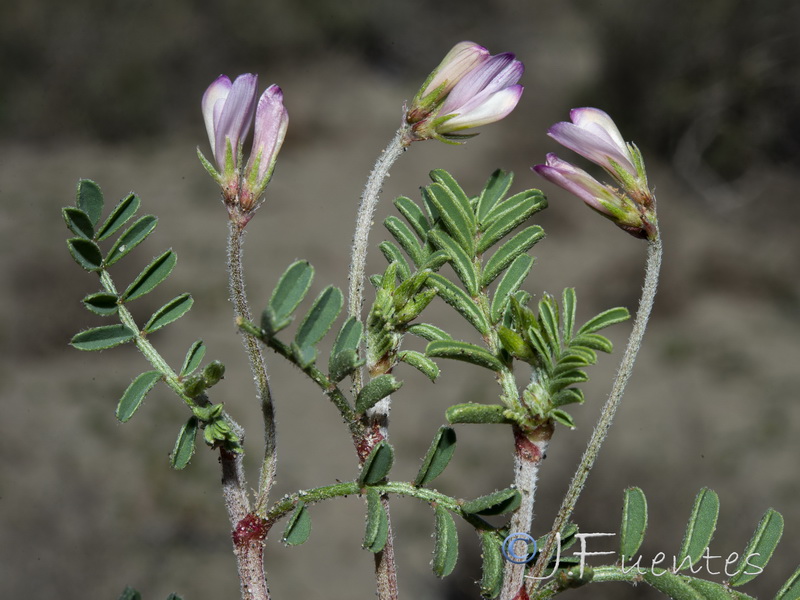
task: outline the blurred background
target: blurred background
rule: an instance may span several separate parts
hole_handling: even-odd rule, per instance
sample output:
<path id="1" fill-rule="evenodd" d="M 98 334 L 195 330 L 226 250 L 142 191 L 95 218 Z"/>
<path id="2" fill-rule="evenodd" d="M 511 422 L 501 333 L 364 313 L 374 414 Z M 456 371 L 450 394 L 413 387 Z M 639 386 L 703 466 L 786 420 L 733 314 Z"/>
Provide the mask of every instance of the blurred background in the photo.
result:
<path id="1" fill-rule="evenodd" d="M 120 282 L 129 282 L 150 258 L 171 246 L 181 258 L 170 280 L 133 306 L 139 320 L 182 291 L 191 291 L 196 305 L 189 315 L 152 338 L 173 365 L 199 336 L 229 371 L 213 395 L 246 427 L 249 481 L 257 481 L 260 417 L 227 299 L 225 265 L 226 218 L 217 190 L 196 159 L 196 145 L 209 155 L 198 103 L 205 88 L 219 74 L 259 73 L 261 86 L 281 84 L 292 121 L 266 203 L 248 227 L 246 263 L 250 301 L 260 311 L 282 270 L 296 258 L 308 258 L 317 269 L 314 293 L 330 282 L 344 287 L 357 199 L 375 158 L 399 125 L 403 106 L 453 43 L 470 38 L 495 52 L 512 51 L 526 64 L 525 93 L 516 111 L 461 147 L 418 143 L 400 160 L 385 187 L 378 219 L 393 213 L 390 200 L 401 193 L 416 198 L 431 168 L 446 168 L 473 194 L 496 167 L 516 172 L 515 191 L 542 186 L 552 206 L 535 218 L 549 236 L 533 249 L 538 261 L 525 287 L 535 295 L 577 287 L 580 319 L 617 304 L 636 309 L 646 248 L 529 171 L 557 146 L 544 133 L 576 106 L 603 107 L 643 152 L 658 199 L 666 254 L 661 289 L 641 357 L 610 436 L 579 504 L 576 519 L 585 532 L 617 532 L 624 487 L 641 486 L 649 497 L 651 524 L 643 555 L 676 554 L 696 491 L 705 485 L 719 492 L 722 508 L 711 554 L 740 553 L 765 509 L 771 505 L 786 517 L 785 537 L 766 573 L 742 591 L 771 598 L 800 562 L 800 479 L 798 469 L 800 418 L 800 206 L 796 199 L 800 176 L 800 4 L 791 0 L 691 0 L 518 2 L 507 0 L 440 1 L 276 0 L 267 1 L 13 0 L 0 4 L 0 150 L 1 314 L 0 579 L 5 598 L 114 599 L 127 583 L 154 600 L 178 591 L 186 600 L 239 597 L 215 454 L 201 447 L 185 472 L 171 472 L 167 459 L 186 411 L 164 387 L 156 388 L 130 424 L 117 424 L 113 411 L 125 386 L 147 366 L 131 347 L 87 355 L 66 345 L 76 330 L 101 323 L 79 304 L 98 284 L 69 258 L 60 207 L 73 203 L 77 178 L 94 178 L 112 203 L 134 189 L 161 226 L 113 275 Z M 277 524 L 266 546 L 267 567 L 274 598 L 370 599 L 373 595 L 372 556 L 362 548 L 364 501 L 350 497 L 314 506 L 312 538 L 302 547 L 284 548 Z M 356 476 L 356 465 L 347 433 L 326 398 L 277 356 L 269 357 L 279 422 L 279 494 Z M 443 362 L 443 374 L 434 386 L 413 370 L 401 372 L 406 388 L 394 398 L 392 440 L 396 450 L 395 479 L 412 478 L 449 404 L 493 400 L 498 393 L 490 373 Z M 460 561 L 454 574 L 440 582 L 430 572 L 432 512 L 411 498 L 392 502 L 402 595 L 420 599 L 478 598 L 479 548 L 469 528 L 461 527 Z M 630 325 L 619 325 L 609 333 L 619 350 L 591 370 L 586 405 L 573 410 L 578 430 L 558 429 L 541 474 L 533 534 L 547 531 L 610 385 Z M 459 449 L 436 488 L 468 499 L 511 483 L 511 434 L 505 427 L 459 426 Z M 644 586 L 606 584 L 565 594 L 570 598 L 660 598 Z M 469 333 L 447 307 L 433 304 L 430 313 L 457 336 Z M 374 251 L 370 271 L 383 270 L 383 259 Z M 376 218 L 375 246 L 385 233 Z M 593 548 L 613 551 L 613 540 Z"/>

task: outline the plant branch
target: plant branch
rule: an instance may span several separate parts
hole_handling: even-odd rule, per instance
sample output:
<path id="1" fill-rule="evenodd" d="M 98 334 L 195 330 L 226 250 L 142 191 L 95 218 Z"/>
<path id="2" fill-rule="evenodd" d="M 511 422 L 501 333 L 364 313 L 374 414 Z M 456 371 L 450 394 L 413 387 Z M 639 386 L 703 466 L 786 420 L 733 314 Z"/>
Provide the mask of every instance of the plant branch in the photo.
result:
<path id="1" fill-rule="evenodd" d="M 552 553 L 556 538 L 555 534 L 563 529 L 570 517 L 588 476 L 595 462 L 601 446 L 607 435 L 631 374 L 649 319 L 657 289 L 662 256 L 662 242 L 657 229 L 655 239 L 648 242 L 646 270 L 642 294 L 631 334 L 609 396 L 605 404 L 580 463 L 575 473 L 550 532 L 548 539 L 532 571 L 528 586 L 529 592 L 535 589 L 540 580 L 533 578 L 540 577 L 546 566 Z"/>
<path id="2" fill-rule="evenodd" d="M 265 362 L 258 339 L 252 335 L 242 332 L 242 339 L 251 367 L 263 416 L 265 444 L 264 454 L 255 506 L 256 513 L 261 512 L 268 502 L 269 493 L 275 478 L 277 458 L 274 410 Z M 232 220 L 229 224 L 228 253 L 228 261 L 230 296 L 236 318 L 250 321 L 252 317 L 246 295 L 242 260 L 244 235 L 244 224 Z"/>

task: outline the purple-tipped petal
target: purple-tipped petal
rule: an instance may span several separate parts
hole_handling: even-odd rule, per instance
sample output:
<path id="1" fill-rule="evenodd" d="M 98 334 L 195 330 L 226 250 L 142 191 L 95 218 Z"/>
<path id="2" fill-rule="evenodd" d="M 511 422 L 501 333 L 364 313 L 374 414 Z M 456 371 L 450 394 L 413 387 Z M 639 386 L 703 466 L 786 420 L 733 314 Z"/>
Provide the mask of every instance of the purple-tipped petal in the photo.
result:
<path id="1" fill-rule="evenodd" d="M 578 108 L 570 110 L 570 118 L 573 123 L 581 128 L 594 133 L 601 137 L 606 137 L 623 152 L 627 154 L 627 145 L 616 125 L 609 115 L 603 111 L 599 109 L 588 107 Z"/>
<path id="2" fill-rule="evenodd" d="M 230 91 L 232 84 L 229 78 L 224 75 L 220 75 L 207 89 L 203 96 L 201 103 L 201 107 L 212 153 L 216 160 L 215 127 L 216 120 L 214 115 L 221 113 L 221 109 Z"/>
<path id="3" fill-rule="evenodd" d="M 595 133 L 568 122 L 561 122 L 552 126 L 548 131 L 548 135 L 564 146 L 583 156 L 589 160 L 601 166 L 613 174 L 614 168 L 609 159 L 613 160 L 631 174 L 636 176 L 636 170 L 627 152 L 623 153 L 619 147 L 613 143 L 609 137 L 601 137 Z"/>
<path id="4" fill-rule="evenodd" d="M 260 185 L 271 170 L 284 139 L 288 125 L 288 113 L 283 104 L 283 95 L 280 87 L 273 84 L 266 89 L 259 99 L 256 111 L 253 147 L 246 169 L 248 173 L 258 159 L 258 168 L 257 181 Z"/>
<path id="5" fill-rule="evenodd" d="M 420 92 L 419 97 L 423 98 L 434 91 L 440 86 L 445 85 L 441 95 L 447 94 L 464 75 L 488 59 L 489 53 L 487 49 L 473 42 L 464 41 L 455 45 L 448 53 L 437 68 L 433 71 L 433 76 L 426 86 L 424 90 Z"/>
<path id="6" fill-rule="evenodd" d="M 437 129 L 440 133 L 445 134 L 468 128 L 472 128 L 495 122 L 504 118 L 513 111 L 520 99 L 524 88 L 520 85 L 514 85 L 492 94 L 481 103 L 470 110 L 469 108 L 465 107 L 466 112 L 460 112 L 454 117 L 446 121 Z"/>
<path id="7" fill-rule="evenodd" d="M 606 207 L 609 201 L 620 203 L 607 187 L 595 179 L 591 175 L 569 163 L 560 159 L 555 154 L 551 153 L 546 156 L 546 164 L 534 165 L 533 170 L 546 179 L 580 198 L 593 209 L 610 216 L 612 212 Z M 607 202 L 601 202 L 602 198 Z"/>
<path id="8" fill-rule="evenodd" d="M 465 75 L 453 89 L 442 106 L 439 115 L 445 115 L 463 110 L 470 110 L 491 94 L 516 83 L 521 76 L 524 69 L 521 62 L 514 59 L 514 55 L 510 53 L 503 53 L 490 58 L 482 64 Z"/>
<path id="9" fill-rule="evenodd" d="M 243 74 L 236 78 L 232 85 L 221 112 L 216 120 L 215 127 L 215 145 L 218 164 L 224 160 L 226 149 L 226 140 L 230 139 L 235 162 L 239 145 L 247 135 L 252 121 L 255 108 L 257 76 L 253 74 Z"/>

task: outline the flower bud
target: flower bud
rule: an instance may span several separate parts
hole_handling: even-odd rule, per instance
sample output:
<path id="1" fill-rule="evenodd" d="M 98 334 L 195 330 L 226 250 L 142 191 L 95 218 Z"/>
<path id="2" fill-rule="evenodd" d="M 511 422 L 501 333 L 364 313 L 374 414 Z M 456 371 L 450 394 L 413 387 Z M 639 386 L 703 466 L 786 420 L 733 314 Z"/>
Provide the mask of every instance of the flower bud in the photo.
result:
<path id="1" fill-rule="evenodd" d="M 516 107 L 524 88 L 517 83 L 525 68 L 510 52 L 490 57 L 486 49 L 471 42 L 462 42 L 454 47 L 431 75 L 415 98 L 406 116 L 406 121 L 411 127 L 411 142 L 433 138 L 456 143 L 472 134 L 463 135 L 457 132 L 497 121 L 505 117 Z"/>
<path id="2" fill-rule="evenodd" d="M 553 125 L 547 134 L 563 145 L 602 167 L 614 180 L 618 187 L 601 183 L 586 172 L 552 154 L 547 155 L 546 163 L 532 167 L 538 174 L 582 199 L 588 206 L 614 222 L 620 227 L 636 237 L 654 239 L 657 235 L 655 207 L 655 198 L 649 188 L 641 154 L 634 144 L 625 142 L 610 116 L 601 110 L 593 108 L 581 108 L 570 111 L 571 123 L 563 122 Z"/>

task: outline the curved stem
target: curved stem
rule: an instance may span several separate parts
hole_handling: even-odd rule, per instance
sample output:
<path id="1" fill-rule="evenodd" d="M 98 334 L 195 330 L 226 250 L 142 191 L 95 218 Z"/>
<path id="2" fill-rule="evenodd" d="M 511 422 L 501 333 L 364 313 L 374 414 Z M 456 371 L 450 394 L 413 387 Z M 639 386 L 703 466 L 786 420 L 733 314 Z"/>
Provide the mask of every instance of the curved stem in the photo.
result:
<path id="1" fill-rule="evenodd" d="M 364 291 L 366 260 L 368 249 L 368 238 L 383 182 L 389 176 L 389 171 L 392 166 L 410 144 L 409 127 L 403 124 L 379 157 L 368 179 L 361 197 L 351 253 L 351 260 L 349 274 L 348 307 L 349 315 L 354 317 L 363 324 L 361 314 L 364 298 Z M 361 375 L 357 372 L 355 378 L 357 391 L 361 386 Z"/>
<path id="2" fill-rule="evenodd" d="M 368 179 L 361 197 L 354 236 L 349 274 L 348 307 L 349 314 L 363 324 L 361 313 L 364 299 L 364 286 L 369 233 L 382 186 L 389 173 L 391 167 L 411 143 L 410 128 L 404 123 L 379 157 Z M 393 600 L 397 598 L 396 566 L 394 555 L 390 521 L 389 526 L 390 532 L 384 549 L 376 555 L 375 567 L 379 600 Z M 380 434 L 375 440 L 387 437 L 386 425 L 390 406 L 390 398 L 386 397 L 370 410 L 369 417 L 372 427 Z M 362 370 L 358 368 L 353 374 L 353 388 L 356 393 L 361 389 L 363 380 Z M 382 501 L 390 520 L 388 501 L 385 497 Z M 372 449 L 365 448 L 360 460 Z"/>
<path id="3" fill-rule="evenodd" d="M 532 577 L 540 577 L 545 568 L 554 547 L 556 537 L 555 533 L 560 532 L 567 523 L 608 432 L 630 376 L 647 326 L 657 289 L 662 256 L 662 245 L 659 233 L 656 229 L 655 239 L 649 241 L 644 285 L 632 331 L 608 399 L 605 404 L 580 463 L 575 473 L 550 532 L 548 539 L 531 573 Z M 530 578 L 528 585 L 529 591 L 535 589 L 540 580 Z"/>
<path id="4" fill-rule="evenodd" d="M 260 513 L 266 505 L 271 487 L 274 481 L 277 461 L 274 410 L 264 357 L 258 340 L 255 336 L 242 332 L 242 339 L 251 367 L 261 407 L 264 424 L 265 448 L 255 506 L 256 513 Z M 230 291 L 230 297 L 234 307 L 235 318 L 251 321 L 251 312 L 246 296 L 242 260 L 245 223 L 240 223 L 232 219 L 229 225 L 228 252 L 228 263 Z"/>

